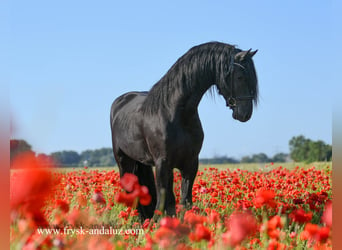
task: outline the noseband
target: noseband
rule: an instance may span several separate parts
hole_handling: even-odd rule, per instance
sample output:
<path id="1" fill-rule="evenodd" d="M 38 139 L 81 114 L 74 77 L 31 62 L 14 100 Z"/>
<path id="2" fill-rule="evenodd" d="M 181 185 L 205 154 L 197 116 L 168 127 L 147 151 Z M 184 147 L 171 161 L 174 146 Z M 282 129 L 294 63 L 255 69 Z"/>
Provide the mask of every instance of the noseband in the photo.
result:
<path id="1" fill-rule="evenodd" d="M 234 65 L 241 67 L 245 72 L 246 68 L 242 65 L 238 63 L 235 63 L 233 58 L 232 56 L 232 60 L 230 68 L 229 73 L 231 76 L 231 81 L 230 85 L 231 87 L 230 96 L 229 96 L 227 101 L 226 104 L 230 109 L 234 109 L 232 108 L 236 107 L 238 101 L 243 101 L 255 99 L 253 95 L 239 96 L 236 97 L 234 94 Z"/>

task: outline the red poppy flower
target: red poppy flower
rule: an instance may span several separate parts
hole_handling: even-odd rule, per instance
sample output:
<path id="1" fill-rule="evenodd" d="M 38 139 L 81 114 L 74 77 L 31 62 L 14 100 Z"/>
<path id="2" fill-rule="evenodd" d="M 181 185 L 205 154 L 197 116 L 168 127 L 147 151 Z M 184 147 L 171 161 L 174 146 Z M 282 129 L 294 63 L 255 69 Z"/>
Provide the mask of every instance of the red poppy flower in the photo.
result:
<path id="1" fill-rule="evenodd" d="M 301 239 L 303 240 L 307 240 L 314 237 L 317 233 L 319 229 L 319 226 L 315 224 L 309 223 L 308 222 L 305 226 L 304 230 L 301 234 Z"/>
<path id="2" fill-rule="evenodd" d="M 121 193 L 117 193 L 114 198 L 116 202 L 125 204 L 125 205 L 129 207 L 133 206 L 134 202 L 136 198 L 137 197 L 133 194 L 132 193 L 120 192 Z"/>
<path id="3" fill-rule="evenodd" d="M 274 239 L 272 239 L 269 241 L 268 248 L 266 249 L 271 250 L 281 250 L 286 249 L 286 246 L 283 244 Z"/>
<path id="4" fill-rule="evenodd" d="M 319 227 L 318 225 L 309 223 L 305 226 L 303 233 L 302 231 L 301 235 L 301 239 L 303 240 L 307 240 L 316 241 L 322 243 L 326 242 L 329 238 L 330 236 L 330 228 L 328 227 Z"/>
<path id="5" fill-rule="evenodd" d="M 117 216 L 120 218 L 122 218 L 126 220 L 128 219 L 129 213 L 126 211 L 120 211 L 119 215 Z"/>
<path id="6" fill-rule="evenodd" d="M 189 224 L 191 226 L 195 226 L 197 224 L 201 224 L 206 221 L 206 217 L 201 216 L 196 214 L 189 210 L 188 212 L 187 210 L 184 216 L 184 222 Z"/>
<path id="7" fill-rule="evenodd" d="M 87 200 L 84 195 L 83 195 L 81 191 L 80 190 L 77 194 L 77 202 L 81 207 L 85 207 L 87 204 Z"/>
<path id="8" fill-rule="evenodd" d="M 165 227 L 170 229 L 179 236 L 184 235 L 188 235 L 190 231 L 190 228 L 187 226 L 181 223 L 179 219 L 177 218 L 165 217 L 161 219 L 160 224 L 161 227 Z"/>
<path id="9" fill-rule="evenodd" d="M 175 243 L 174 241 L 176 238 L 176 233 L 172 230 L 166 227 L 160 227 L 155 233 L 153 238 L 155 242 L 157 242 L 161 248 L 166 248 Z"/>
<path id="10" fill-rule="evenodd" d="M 273 216 L 267 223 L 267 229 L 269 230 L 273 230 L 278 228 L 282 228 L 283 227 L 283 223 L 281 217 L 277 215 L 275 216 Z"/>
<path id="11" fill-rule="evenodd" d="M 210 241 L 211 237 L 211 233 L 210 230 L 201 224 L 197 224 L 195 228 L 195 232 L 190 234 L 189 236 L 190 240 L 197 242 L 201 241 L 202 240 Z"/>
<path id="12" fill-rule="evenodd" d="M 135 185 L 139 185 L 138 177 L 136 175 L 128 173 L 126 173 L 121 177 L 120 181 L 121 185 L 126 191 L 131 192 L 134 190 Z"/>
<path id="13" fill-rule="evenodd" d="M 31 152 L 30 154 L 22 154 L 13 160 L 12 165 L 13 168 L 21 168 L 21 170 L 11 175 L 10 188 L 10 199 L 11 209 L 19 211 L 26 217 L 31 217 L 37 226 L 46 226 L 48 223 L 43 215 L 42 210 L 47 200 L 52 193 L 52 187 L 57 184 L 57 180 L 53 178 L 52 173 L 45 167 L 44 162 L 42 162 L 34 156 Z"/>
<path id="14" fill-rule="evenodd" d="M 317 235 L 316 236 L 317 240 L 322 243 L 327 241 L 329 239 L 330 235 L 330 228 L 328 227 L 321 227 L 319 230 Z"/>
<path id="15" fill-rule="evenodd" d="M 275 195 L 276 195 L 274 191 L 270 190 L 259 190 L 256 195 L 256 197 L 253 202 L 254 202 L 255 206 L 256 207 L 258 208 L 264 205 L 266 205 L 271 207 L 275 207 L 276 206 L 276 202 L 274 201 Z"/>
<path id="16" fill-rule="evenodd" d="M 212 209 L 209 214 L 209 223 L 212 224 L 217 224 L 220 220 L 220 215 L 216 210 Z"/>
<path id="17" fill-rule="evenodd" d="M 177 218 L 165 217 L 161 219 L 160 224 L 161 227 L 166 227 L 170 229 L 174 229 L 177 228 L 180 223 L 179 219 Z"/>
<path id="18" fill-rule="evenodd" d="M 80 223 L 82 223 L 85 218 L 84 219 L 84 215 L 85 214 L 81 213 L 81 211 L 77 209 L 73 209 L 67 217 L 67 220 L 69 224 L 74 226 Z"/>
<path id="19" fill-rule="evenodd" d="M 152 199 L 151 194 L 150 196 L 149 191 L 147 187 L 145 186 L 140 186 L 139 194 L 138 197 L 139 195 L 139 200 L 140 204 L 146 206 L 150 204 Z"/>
<path id="20" fill-rule="evenodd" d="M 53 182 L 52 175 L 37 159 L 33 154 L 24 154 L 13 160 L 12 168 L 22 168 L 20 171 L 11 176 L 11 188 L 11 207 L 16 208 L 21 205 L 28 204 L 34 209 L 40 209 L 43 205 L 45 200 L 52 190 Z"/>
<path id="21" fill-rule="evenodd" d="M 256 220 L 252 214 L 248 213 L 242 213 L 236 212 L 231 215 L 227 222 L 227 225 L 228 231 L 222 235 L 223 237 L 224 242 L 229 245 L 234 247 L 240 244 L 245 238 L 251 234 L 253 234 L 257 229 L 257 225 Z"/>
<path id="22" fill-rule="evenodd" d="M 69 210 L 69 205 L 66 201 L 62 200 L 57 200 L 56 203 L 57 208 L 59 208 L 63 213 L 67 213 Z"/>
<path id="23" fill-rule="evenodd" d="M 322 216 L 322 222 L 325 223 L 326 226 L 331 227 L 332 225 L 332 202 L 328 202 L 326 206 L 325 205 L 325 210 Z"/>
<path id="24" fill-rule="evenodd" d="M 303 199 L 299 198 L 295 198 L 294 200 L 293 198 L 293 203 L 298 205 L 299 204 L 303 204 L 304 203 Z"/>
<path id="25" fill-rule="evenodd" d="M 218 201 L 219 200 L 215 198 L 211 198 L 210 201 L 211 204 L 216 204 Z"/>
<path id="26" fill-rule="evenodd" d="M 312 212 L 304 213 L 306 212 L 302 209 L 296 209 L 298 210 L 294 210 L 289 216 L 289 218 L 296 222 L 300 223 L 298 224 L 303 224 L 307 222 L 311 221 L 312 217 Z"/>
<path id="27" fill-rule="evenodd" d="M 92 197 L 92 201 L 100 204 L 106 204 L 106 202 L 103 196 L 103 193 L 99 190 L 95 190 L 95 191 Z"/>

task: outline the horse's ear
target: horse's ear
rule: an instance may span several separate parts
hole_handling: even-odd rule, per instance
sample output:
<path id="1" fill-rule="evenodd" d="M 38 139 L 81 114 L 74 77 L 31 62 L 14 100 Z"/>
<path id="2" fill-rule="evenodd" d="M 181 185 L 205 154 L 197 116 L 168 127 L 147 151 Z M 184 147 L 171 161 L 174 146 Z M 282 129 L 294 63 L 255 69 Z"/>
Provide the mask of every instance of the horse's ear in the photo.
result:
<path id="1" fill-rule="evenodd" d="M 249 56 L 252 57 L 259 51 L 257 50 L 249 52 Z M 250 51 L 250 50 L 249 49 L 249 51 Z"/>
<path id="2" fill-rule="evenodd" d="M 246 59 L 246 57 L 251 50 L 247 50 L 249 51 L 241 51 L 236 54 L 235 53 L 234 60 L 236 61 L 240 61 L 240 62 Z"/>
<path id="3" fill-rule="evenodd" d="M 249 57 L 250 58 L 251 58 L 255 55 L 258 50 L 252 51 L 252 49 L 247 50 L 249 51 L 242 51 L 237 53 L 234 57 L 235 61 L 242 61 Z"/>

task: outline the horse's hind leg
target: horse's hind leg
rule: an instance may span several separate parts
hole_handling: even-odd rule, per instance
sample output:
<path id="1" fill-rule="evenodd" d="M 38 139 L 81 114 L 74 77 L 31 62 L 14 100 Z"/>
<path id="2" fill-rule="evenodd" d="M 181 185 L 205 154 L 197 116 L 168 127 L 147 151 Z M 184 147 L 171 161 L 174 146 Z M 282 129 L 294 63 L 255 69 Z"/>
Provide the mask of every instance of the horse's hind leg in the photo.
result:
<path id="1" fill-rule="evenodd" d="M 137 167 L 134 160 L 127 156 L 124 152 L 119 149 L 118 151 L 114 152 L 114 155 L 118 165 L 120 173 L 120 177 L 121 177 L 126 173 L 132 173 L 134 174 L 136 167 Z"/>
<path id="2" fill-rule="evenodd" d="M 164 209 L 166 212 L 166 214 L 171 216 L 176 215 L 175 201 L 175 197 L 173 191 L 173 169 L 168 165 L 166 161 L 159 161 L 156 165 L 156 172 L 157 194 L 157 202 L 156 209 L 163 211 Z"/>
<path id="3" fill-rule="evenodd" d="M 192 189 L 193 185 L 198 169 L 198 158 L 197 158 L 193 160 L 193 161 L 190 165 L 184 166 L 183 167 L 180 172 L 181 172 L 182 177 L 181 190 L 181 204 L 188 208 L 191 208 L 192 204 Z"/>
<path id="4" fill-rule="evenodd" d="M 138 177 L 140 185 L 143 185 L 147 187 L 151 196 L 151 201 L 150 205 L 144 206 L 139 203 L 138 208 L 138 210 L 142 220 L 153 217 L 156 206 L 156 201 L 157 197 L 156 193 L 155 180 L 152 168 L 152 166 L 145 165 L 139 162 L 136 162 L 137 167 L 135 173 Z"/>
<path id="5" fill-rule="evenodd" d="M 142 221 L 148 218 L 152 218 L 156 207 L 156 196 L 157 198 L 156 192 L 155 181 L 153 171 L 151 166 L 145 165 L 132 159 L 120 150 L 114 154 L 118 164 L 121 178 L 125 173 L 130 173 L 135 174 L 138 178 L 139 184 L 147 187 L 151 196 L 151 203 L 146 206 L 142 206 L 139 202 L 138 207 L 139 214 Z"/>

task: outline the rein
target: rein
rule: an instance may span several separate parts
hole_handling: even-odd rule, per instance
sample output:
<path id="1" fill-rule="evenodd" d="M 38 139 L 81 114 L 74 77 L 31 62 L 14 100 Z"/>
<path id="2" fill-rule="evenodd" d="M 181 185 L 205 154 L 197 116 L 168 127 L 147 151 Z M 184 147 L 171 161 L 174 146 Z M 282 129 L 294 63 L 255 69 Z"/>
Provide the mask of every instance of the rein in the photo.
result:
<path id="1" fill-rule="evenodd" d="M 227 101 L 226 104 L 230 109 L 232 109 L 236 107 L 238 101 L 252 100 L 254 97 L 253 95 L 239 96 L 236 97 L 234 94 L 234 65 L 241 67 L 244 71 L 245 70 L 247 69 L 242 65 L 238 63 L 234 62 L 234 57 L 232 57 L 228 74 L 231 74 L 231 81 L 230 85 L 231 87 L 230 96 L 229 96 Z"/>

